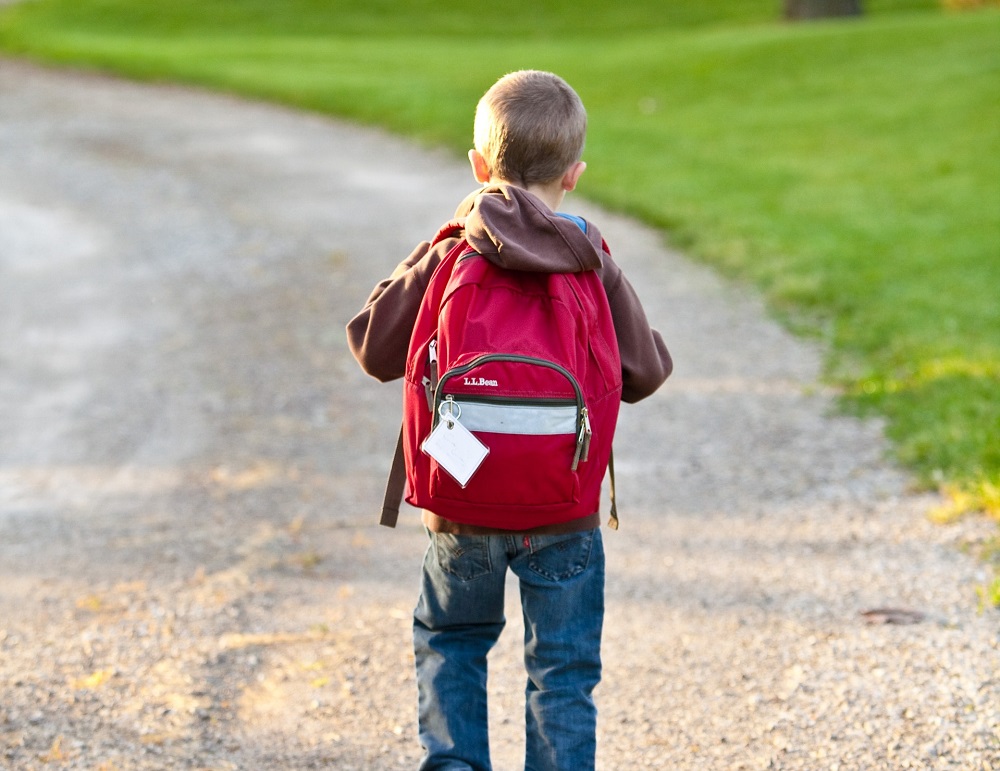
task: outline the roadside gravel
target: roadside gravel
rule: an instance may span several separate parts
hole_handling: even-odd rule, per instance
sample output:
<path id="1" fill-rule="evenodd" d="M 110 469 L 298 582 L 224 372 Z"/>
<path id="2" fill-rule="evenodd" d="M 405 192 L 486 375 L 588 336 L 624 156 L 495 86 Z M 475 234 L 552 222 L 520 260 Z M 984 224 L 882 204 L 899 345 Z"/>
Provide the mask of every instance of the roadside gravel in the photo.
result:
<path id="1" fill-rule="evenodd" d="M 394 533 L 377 527 L 376 511 L 398 421 L 398 386 L 378 386 L 359 373 L 344 344 L 343 327 L 376 281 L 446 217 L 471 186 L 471 175 L 453 157 L 335 121 L 172 86 L 141 85 L 0 60 L 0 769 L 413 769 L 418 761 L 409 623 L 425 538 L 412 511 Z M 770 322 L 756 299 L 665 247 L 658 234 L 572 199 L 567 207 L 597 220 L 676 357 L 677 373 L 655 397 L 624 411 L 616 451 L 623 525 L 607 537 L 609 584 L 599 751 L 601 769 L 1000 769 L 1000 614 L 978 607 L 976 590 L 991 578 L 972 553 L 992 528 L 976 519 L 940 528 L 924 516 L 935 499 L 912 492 L 906 476 L 887 462 L 880 425 L 838 415 L 818 378 L 820 351 Z M 491 717 L 496 769 L 517 769 L 522 751 L 520 619 L 511 585 L 509 627 L 492 660 Z"/>

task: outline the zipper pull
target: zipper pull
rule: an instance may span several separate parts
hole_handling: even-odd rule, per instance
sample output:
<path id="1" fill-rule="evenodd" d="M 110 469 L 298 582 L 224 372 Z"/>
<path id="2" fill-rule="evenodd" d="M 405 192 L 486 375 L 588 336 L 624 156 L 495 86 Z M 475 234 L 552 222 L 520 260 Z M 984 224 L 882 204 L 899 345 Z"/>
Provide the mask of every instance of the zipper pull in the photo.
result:
<path id="1" fill-rule="evenodd" d="M 590 443 L 592 438 L 592 430 L 587 407 L 582 410 L 584 428 L 583 429 L 583 445 L 580 460 L 584 462 L 588 461 Z"/>
<path id="2" fill-rule="evenodd" d="M 433 403 L 433 390 L 431 386 L 431 381 L 429 377 L 425 376 L 421 381 L 424 388 L 429 411 L 433 411 L 434 408 Z"/>
<path id="3" fill-rule="evenodd" d="M 428 348 L 429 372 L 429 376 L 422 379 L 429 410 L 433 412 L 434 406 L 434 395 L 438 381 L 438 367 L 437 342 L 436 339 L 430 342 Z"/>
<path id="4" fill-rule="evenodd" d="M 572 464 L 571 465 L 571 471 L 576 471 L 580 462 L 587 460 L 592 432 L 587 409 L 584 407 L 581 411 L 580 429 L 577 436 L 576 447 Z"/>
<path id="5" fill-rule="evenodd" d="M 436 339 L 430 342 L 428 352 L 430 371 L 430 378 L 432 390 L 436 389 L 438 382 L 438 362 L 437 343 Z"/>

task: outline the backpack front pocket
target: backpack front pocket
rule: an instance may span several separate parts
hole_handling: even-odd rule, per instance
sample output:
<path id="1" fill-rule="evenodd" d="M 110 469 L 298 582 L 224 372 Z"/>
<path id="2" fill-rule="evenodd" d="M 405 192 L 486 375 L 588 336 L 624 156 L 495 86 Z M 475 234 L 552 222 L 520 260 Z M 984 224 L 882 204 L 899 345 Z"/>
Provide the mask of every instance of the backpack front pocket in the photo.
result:
<path id="1" fill-rule="evenodd" d="M 432 460 L 431 495 L 465 502 L 517 506 L 547 506 L 576 502 L 579 496 L 578 476 L 572 465 L 576 444 L 576 404 L 558 400 L 550 404 L 476 401 L 453 399 L 461 424 L 475 435 L 490 451 L 464 488 Z"/>
<path id="2" fill-rule="evenodd" d="M 577 465 L 585 456 L 589 438 L 589 422 L 578 384 L 570 373 L 562 367 L 542 359 L 494 354 L 477 358 L 465 365 L 451 369 L 442 376 L 434 398 L 436 422 L 442 406 L 489 449 L 489 453 L 464 488 L 432 460 L 430 487 L 431 496 L 474 504 L 503 505 L 514 507 L 549 507 L 578 502 L 580 493 Z"/>

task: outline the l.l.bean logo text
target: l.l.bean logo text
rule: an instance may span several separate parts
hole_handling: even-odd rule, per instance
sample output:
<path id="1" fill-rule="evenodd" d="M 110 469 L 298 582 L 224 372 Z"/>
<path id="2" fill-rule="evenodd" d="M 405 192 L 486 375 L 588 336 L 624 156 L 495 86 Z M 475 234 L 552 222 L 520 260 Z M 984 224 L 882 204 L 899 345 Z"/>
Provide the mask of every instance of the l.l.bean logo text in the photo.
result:
<path id="1" fill-rule="evenodd" d="M 494 379 L 488 379 L 481 377 L 463 377 L 463 385 L 468 386 L 493 387 L 498 387 L 498 381 Z"/>

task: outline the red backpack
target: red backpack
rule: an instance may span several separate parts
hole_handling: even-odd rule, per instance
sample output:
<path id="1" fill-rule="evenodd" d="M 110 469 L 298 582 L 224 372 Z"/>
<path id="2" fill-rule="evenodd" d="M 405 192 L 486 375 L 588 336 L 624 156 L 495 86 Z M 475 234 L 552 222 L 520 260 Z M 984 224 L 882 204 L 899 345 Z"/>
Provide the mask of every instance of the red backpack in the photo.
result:
<path id="1" fill-rule="evenodd" d="M 621 362 L 607 297 L 597 272 L 539 273 L 502 269 L 477 253 L 464 239 L 449 251 L 430 278 L 412 333 L 404 379 L 402 433 L 382 515 L 382 525 L 396 525 L 404 461 L 408 503 L 458 523 L 519 531 L 572 520 L 599 511 L 600 487 L 609 463 L 622 390 Z M 458 222 L 444 226 L 434 240 L 461 235 Z M 612 470 L 612 527 L 617 527 Z"/>

